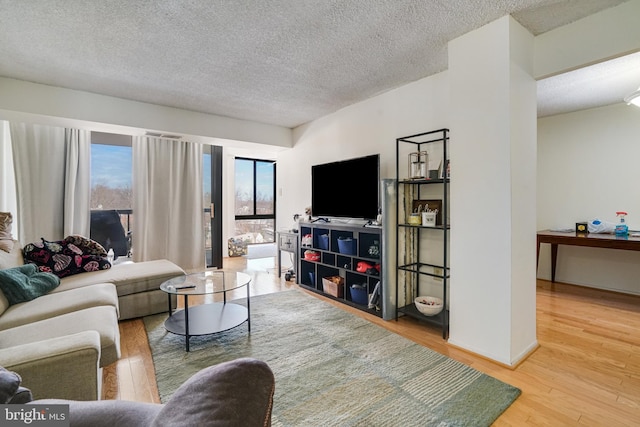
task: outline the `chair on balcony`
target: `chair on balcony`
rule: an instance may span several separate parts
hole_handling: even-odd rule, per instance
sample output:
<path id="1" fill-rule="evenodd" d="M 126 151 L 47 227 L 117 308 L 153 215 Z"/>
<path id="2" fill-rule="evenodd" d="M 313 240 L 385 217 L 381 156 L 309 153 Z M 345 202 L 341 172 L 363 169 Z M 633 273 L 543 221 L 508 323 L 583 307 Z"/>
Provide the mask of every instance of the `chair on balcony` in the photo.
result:
<path id="1" fill-rule="evenodd" d="M 96 210 L 91 212 L 90 231 L 90 238 L 101 244 L 106 250 L 113 249 L 115 260 L 119 256 L 128 256 L 131 248 L 130 243 L 131 238 L 130 234 L 126 233 L 121 223 L 119 213 L 115 210 Z"/>

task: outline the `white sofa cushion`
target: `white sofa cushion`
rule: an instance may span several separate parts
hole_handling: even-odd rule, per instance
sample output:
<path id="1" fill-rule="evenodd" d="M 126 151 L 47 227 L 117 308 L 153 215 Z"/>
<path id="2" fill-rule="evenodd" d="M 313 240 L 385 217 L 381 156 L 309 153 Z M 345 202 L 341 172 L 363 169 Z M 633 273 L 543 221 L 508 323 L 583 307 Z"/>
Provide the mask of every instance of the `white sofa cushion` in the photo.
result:
<path id="1" fill-rule="evenodd" d="M 80 310 L 35 322 L 0 331 L 0 348 L 4 349 L 45 340 L 52 338 L 76 334 L 83 331 L 94 330 L 98 332 L 100 336 L 101 353 L 100 358 L 100 367 L 106 366 L 118 360 L 120 356 L 120 336 L 116 309 L 112 306 L 97 306 Z"/>
<path id="2" fill-rule="evenodd" d="M 158 290 L 161 283 L 177 276 L 183 275 L 184 271 L 177 265 L 167 260 L 162 259 L 135 263 L 116 264 L 111 269 L 78 274 L 62 278 L 60 286 L 53 290 L 51 294 L 80 287 L 99 282 L 104 282 L 113 283 L 116 287 L 118 296 L 130 295 L 153 290 Z"/>
<path id="3" fill-rule="evenodd" d="M 0 365 L 20 374 L 23 385 L 31 390 L 35 399 L 50 397 L 63 397 L 74 400 L 91 400 L 100 399 L 101 391 L 102 369 L 99 368 L 100 352 L 100 334 L 96 331 L 89 330 L 66 336 L 57 336 L 53 338 L 6 348 L 0 348 Z"/>
<path id="4" fill-rule="evenodd" d="M 167 302 L 167 295 L 159 290 L 161 283 L 172 278 L 185 274 L 184 270 L 169 260 L 162 259 L 142 262 L 117 264 L 106 270 L 86 272 L 65 277 L 61 279 L 61 284 L 49 294 L 54 294 L 98 283 L 113 283 L 116 287 L 117 294 L 119 298 L 119 316 L 121 320 L 140 317 L 166 311 L 168 306 Z M 23 265 L 24 261 L 21 246 L 17 243 L 11 253 L 0 251 L 0 268 L 9 268 Z M 9 306 L 8 302 L 0 290 L 0 316 Z M 175 302 L 175 295 L 171 298 Z"/>
<path id="5" fill-rule="evenodd" d="M 12 251 L 7 253 L 7 252 L 0 250 L 0 269 L 2 269 L 18 267 L 24 264 L 23 258 L 22 249 L 18 242 L 14 240 L 14 244 Z M 9 308 L 9 303 L 7 299 L 0 289 L 0 316 Z"/>
<path id="6" fill-rule="evenodd" d="M 16 241 L 14 241 L 14 245 L 11 252 L 0 251 L 0 269 L 4 269 L 9 268 L 18 267 L 24 264 L 22 249 L 21 245 Z"/>
<path id="7" fill-rule="evenodd" d="M 118 299 L 115 286 L 110 283 L 101 283 L 70 290 L 63 293 L 45 295 L 30 301 L 13 305 L 7 309 L 0 317 L 0 330 L 2 330 L 26 324 L 95 306 L 107 305 L 115 307 L 118 311 Z"/>

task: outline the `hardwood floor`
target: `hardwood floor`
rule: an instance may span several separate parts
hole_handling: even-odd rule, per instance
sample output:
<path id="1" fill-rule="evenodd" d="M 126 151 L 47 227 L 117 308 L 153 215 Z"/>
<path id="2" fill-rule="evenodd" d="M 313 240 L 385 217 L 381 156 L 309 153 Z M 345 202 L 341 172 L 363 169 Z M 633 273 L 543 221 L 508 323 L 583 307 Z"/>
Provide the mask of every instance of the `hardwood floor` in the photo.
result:
<path id="1" fill-rule="evenodd" d="M 574 286 L 537 281 L 537 336 L 540 347 L 515 369 L 508 368 L 484 358 L 449 345 L 442 339 L 439 331 L 413 319 L 402 318 L 397 321 L 386 321 L 311 293 L 351 312 L 414 341 L 521 389 L 522 394 L 493 425 L 498 426 L 640 426 L 640 297 L 619 294 Z M 103 398 L 153 402 L 159 401 L 151 357 L 142 320 L 135 319 L 120 322 L 122 356 L 119 361 L 104 369 Z M 278 278 L 272 261 L 252 260 L 241 258 L 226 258 L 225 268 L 247 272 L 252 275 L 251 294 L 256 295 L 290 289 L 300 289 L 297 285 Z"/>

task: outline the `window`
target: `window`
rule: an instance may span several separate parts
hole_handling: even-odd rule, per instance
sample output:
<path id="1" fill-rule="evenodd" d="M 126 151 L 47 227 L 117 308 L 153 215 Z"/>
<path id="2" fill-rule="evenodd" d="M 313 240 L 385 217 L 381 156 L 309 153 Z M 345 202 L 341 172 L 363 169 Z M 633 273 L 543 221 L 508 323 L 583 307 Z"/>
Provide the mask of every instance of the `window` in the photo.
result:
<path id="1" fill-rule="evenodd" d="M 92 143 L 91 150 L 91 200 L 90 205 L 92 210 L 99 209 L 131 210 L 132 204 L 132 146 L 120 146 Z"/>
<path id="2" fill-rule="evenodd" d="M 132 145 L 130 136 L 96 132 L 92 132 L 91 155 L 91 183 L 90 206 L 92 219 L 91 224 L 91 238 L 101 243 L 105 248 L 113 247 L 117 255 L 129 255 L 131 250 L 132 202 Z M 108 215 L 115 216 L 117 222 L 118 217 L 123 229 L 117 230 L 104 224 L 113 224 Z"/>
<path id="3" fill-rule="evenodd" d="M 276 169 L 274 161 L 242 158 L 235 158 L 235 236 L 247 236 L 252 243 L 275 242 L 275 179 Z"/>

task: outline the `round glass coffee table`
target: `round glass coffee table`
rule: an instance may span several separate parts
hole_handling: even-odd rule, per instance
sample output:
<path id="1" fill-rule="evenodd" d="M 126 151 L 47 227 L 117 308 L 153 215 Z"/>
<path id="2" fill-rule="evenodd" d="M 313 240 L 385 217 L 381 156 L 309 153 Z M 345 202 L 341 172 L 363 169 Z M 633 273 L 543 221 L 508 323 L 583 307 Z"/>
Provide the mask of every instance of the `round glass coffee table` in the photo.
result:
<path id="1" fill-rule="evenodd" d="M 249 284 L 251 280 L 249 275 L 239 272 L 226 272 L 222 270 L 214 270 L 180 276 L 161 283 L 160 289 L 168 294 L 169 316 L 164 325 L 167 331 L 176 334 L 185 336 L 186 352 L 190 351 L 189 341 L 191 336 L 207 335 L 225 331 L 237 327 L 246 321 L 250 333 L 250 305 Z M 223 302 L 206 303 L 189 307 L 188 296 L 205 295 L 209 294 L 223 294 Z M 227 302 L 227 292 L 246 287 L 246 307 L 237 303 Z M 184 308 L 173 312 L 171 295 L 184 296 Z"/>

